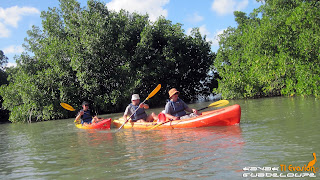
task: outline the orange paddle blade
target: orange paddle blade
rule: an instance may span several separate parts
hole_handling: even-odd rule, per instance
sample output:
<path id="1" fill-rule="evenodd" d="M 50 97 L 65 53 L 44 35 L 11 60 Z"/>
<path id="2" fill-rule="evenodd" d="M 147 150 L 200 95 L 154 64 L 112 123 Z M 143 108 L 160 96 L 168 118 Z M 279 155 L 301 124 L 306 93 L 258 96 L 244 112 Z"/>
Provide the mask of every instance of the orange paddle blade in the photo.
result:
<path id="1" fill-rule="evenodd" d="M 61 106 L 65 109 L 71 111 L 75 111 L 75 110 L 71 105 L 64 103 L 60 103 Z"/>
<path id="2" fill-rule="evenodd" d="M 161 84 L 158 84 L 158 85 L 149 95 L 146 99 L 147 100 L 154 96 L 160 89 L 161 88 Z"/>

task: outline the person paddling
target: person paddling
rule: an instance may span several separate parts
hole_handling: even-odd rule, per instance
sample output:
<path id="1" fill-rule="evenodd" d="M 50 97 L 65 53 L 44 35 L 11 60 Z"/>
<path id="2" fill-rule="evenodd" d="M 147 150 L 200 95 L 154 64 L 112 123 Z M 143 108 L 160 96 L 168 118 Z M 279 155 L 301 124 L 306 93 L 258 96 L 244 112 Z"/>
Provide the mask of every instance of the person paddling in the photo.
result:
<path id="1" fill-rule="evenodd" d="M 148 116 L 145 111 L 145 109 L 149 109 L 149 105 L 141 103 L 140 105 L 140 98 L 138 94 L 133 94 L 131 100 L 131 104 L 130 104 L 127 106 L 123 116 L 124 121 L 128 120 L 127 119 L 127 116 L 130 116 L 135 112 L 130 121 L 135 122 L 150 122 L 156 120 L 157 120 L 157 116 L 153 112 Z M 136 109 L 139 108 L 138 110 Z"/>
<path id="2" fill-rule="evenodd" d="M 86 101 L 85 100 L 82 104 L 82 107 L 83 109 L 79 111 L 78 115 L 76 117 L 75 121 L 79 122 L 81 119 L 81 124 L 89 124 L 94 123 L 98 121 L 98 117 L 97 116 L 93 116 L 94 113 L 89 109 L 89 103 Z"/>
<path id="3" fill-rule="evenodd" d="M 200 115 L 196 109 L 193 109 L 189 108 L 187 104 L 182 100 L 179 97 L 180 92 L 175 88 L 173 88 L 167 93 L 169 93 L 169 97 L 170 99 L 165 106 L 165 110 L 164 112 L 167 118 L 174 120 L 185 119 L 197 116 L 198 115 Z M 185 111 L 191 112 L 191 114 L 187 115 Z"/>

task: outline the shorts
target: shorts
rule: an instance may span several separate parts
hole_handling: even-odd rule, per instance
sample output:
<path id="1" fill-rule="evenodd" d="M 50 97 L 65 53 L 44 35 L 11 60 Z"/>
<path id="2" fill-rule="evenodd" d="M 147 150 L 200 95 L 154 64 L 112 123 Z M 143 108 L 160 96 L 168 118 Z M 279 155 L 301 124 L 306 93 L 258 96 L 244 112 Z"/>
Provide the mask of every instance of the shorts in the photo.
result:
<path id="1" fill-rule="evenodd" d="M 130 121 L 135 122 L 142 119 L 142 120 L 146 121 L 146 120 L 148 116 L 138 119 L 134 120 L 133 119 Z"/>

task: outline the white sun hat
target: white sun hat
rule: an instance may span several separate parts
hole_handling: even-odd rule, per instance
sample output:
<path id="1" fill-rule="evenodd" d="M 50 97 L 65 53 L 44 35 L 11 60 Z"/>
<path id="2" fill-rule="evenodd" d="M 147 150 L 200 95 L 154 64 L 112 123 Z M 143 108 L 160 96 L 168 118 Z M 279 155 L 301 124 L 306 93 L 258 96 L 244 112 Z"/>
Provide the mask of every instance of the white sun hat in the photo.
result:
<path id="1" fill-rule="evenodd" d="M 138 94 L 133 94 L 132 97 L 131 101 L 132 100 L 140 100 L 140 98 Z"/>

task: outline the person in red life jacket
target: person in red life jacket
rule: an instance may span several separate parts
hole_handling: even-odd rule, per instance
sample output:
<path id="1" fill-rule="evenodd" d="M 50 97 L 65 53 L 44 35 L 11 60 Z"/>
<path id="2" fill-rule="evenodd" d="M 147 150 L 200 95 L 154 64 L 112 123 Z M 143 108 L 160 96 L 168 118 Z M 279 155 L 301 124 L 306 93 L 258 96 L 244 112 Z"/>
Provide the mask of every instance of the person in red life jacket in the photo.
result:
<path id="1" fill-rule="evenodd" d="M 179 97 L 180 92 L 175 89 L 176 88 L 172 88 L 168 93 L 169 93 L 169 97 L 170 99 L 165 106 L 165 110 L 164 112 L 167 118 L 174 120 L 184 119 L 194 117 L 202 114 L 198 114 L 198 110 L 189 108 L 187 104 L 182 100 Z M 191 114 L 187 115 L 185 111 L 191 112 Z"/>
<path id="2" fill-rule="evenodd" d="M 130 120 L 132 122 L 151 122 L 155 120 L 157 120 L 157 116 L 153 112 L 149 115 L 146 114 L 145 109 L 149 109 L 149 105 L 141 103 L 140 105 L 140 98 L 138 94 L 133 94 L 131 100 L 131 104 L 130 104 L 127 106 L 123 116 L 123 118 L 126 122 L 127 118 L 127 116 L 132 116 Z M 134 115 L 131 114 L 135 113 L 134 114 Z"/>
<path id="3" fill-rule="evenodd" d="M 77 115 L 75 120 L 78 122 L 81 120 L 81 124 L 89 124 L 94 123 L 98 121 L 98 117 L 97 116 L 93 116 L 94 113 L 89 109 L 89 103 L 85 101 L 82 103 L 82 107 L 83 109 L 79 111 L 78 115 Z"/>

